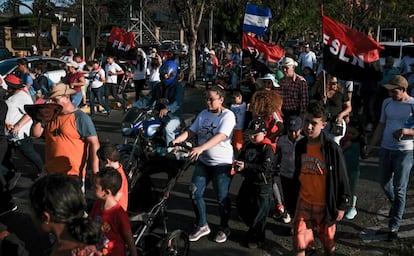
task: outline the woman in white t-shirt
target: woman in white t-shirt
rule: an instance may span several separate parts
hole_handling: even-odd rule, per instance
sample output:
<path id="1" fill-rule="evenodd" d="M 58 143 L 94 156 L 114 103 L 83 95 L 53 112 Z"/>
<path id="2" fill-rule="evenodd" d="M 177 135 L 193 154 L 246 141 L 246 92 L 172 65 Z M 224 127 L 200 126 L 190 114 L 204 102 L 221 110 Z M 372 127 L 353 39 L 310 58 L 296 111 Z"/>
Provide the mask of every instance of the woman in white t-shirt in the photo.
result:
<path id="1" fill-rule="evenodd" d="M 90 115 L 93 116 L 95 112 L 95 98 L 99 99 L 98 100 L 98 103 L 103 107 L 105 112 L 107 113 L 111 112 L 109 107 L 106 103 L 103 98 L 104 94 L 104 90 L 105 76 L 105 71 L 101 68 L 98 60 L 94 60 L 91 64 L 92 64 L 92 68 L 89 74 L 90 85 L 91 89 L 89 94 L 90 108 Z"/>
<path id="2" fill-rule="evenodd" d="M 212 181 L 218 202 L 220 219 L 220 226 L 214 240 L 218 243 L 222 243 L 226 241 L 230 233 L 228 223 L 230 216 L 231 205 L 228 193 L 231 181 L 231 168 L 233 160 L 233 149 L 231 142 L 232 132 L 235 126 L 236 122 L 234 113 L 223 105 L 225 97 L 225 93 L 224 89 L 218 86 L 213 86 L 207 90 L 206 95 L 207 109 L 201 111 L 194 122 L 189 129 L 181 134 L 172 142 L 173 144 L 182 142 L 196 135 L 198 139 L 198 146 L 193 148 L 189 155 L 193 159 L 197 160 L 192 179 L 192 183 L 190 189 L 197 220 L 197 226 L 193 233 L 189 235 L 189 240 L 193 242 L 210 233 L 210 229 L 207 221 L 206 212 L 206 205 L 203 197 L 205 189 L 210 181 Z"/>

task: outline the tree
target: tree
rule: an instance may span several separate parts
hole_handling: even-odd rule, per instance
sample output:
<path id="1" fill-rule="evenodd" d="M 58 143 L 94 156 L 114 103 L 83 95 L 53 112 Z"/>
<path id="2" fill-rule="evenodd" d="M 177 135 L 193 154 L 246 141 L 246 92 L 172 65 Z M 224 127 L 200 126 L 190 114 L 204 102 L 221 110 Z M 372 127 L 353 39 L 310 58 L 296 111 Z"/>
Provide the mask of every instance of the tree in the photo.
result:
<path id="1" fill-rule="evenodd" d="M 184 30 L 189 46 L 189 73 L 187 82 L 190 84 L 194 84 L 196 77 L 196 66 L 197 62 L 196 53 L 197 33 L 205 11 L 206 11 L 206 0 L 195 0 L 191 1 L 185 0 L 173 0 L 172 4 L 176 11 L 179 17 L 181 26 Z"/>

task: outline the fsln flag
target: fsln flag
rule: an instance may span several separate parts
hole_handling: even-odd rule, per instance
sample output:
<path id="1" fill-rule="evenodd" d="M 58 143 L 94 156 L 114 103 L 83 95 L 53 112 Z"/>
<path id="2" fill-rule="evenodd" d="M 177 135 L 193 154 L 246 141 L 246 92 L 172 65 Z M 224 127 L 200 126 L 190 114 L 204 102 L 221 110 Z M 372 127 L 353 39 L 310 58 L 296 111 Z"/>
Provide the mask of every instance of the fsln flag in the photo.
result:
<path id="1" fill-rule="evenodd" d="M 329 73 L 343 80 L 364 81 L 376 81 L 381 80 L 381 75 L 379 57 L 379 50 L 383 50 L 383 47 L 371 37 L 353 29 L 345 25 L 326 16 L 322 15 L 323 39 L 324 46 L 323 51 L 324 68 Z"/>
<path id="2" fill-rule="evenodd" d="M 276 62 L 280 60 L 285 54 L 285 52 L 281 46 L 273 44 L 262 41 L 252 36 L 247 33 L 243 33 L 242 45 L 242 49 L 244 50 L 248 50 L 252 53 L 258 53 L 255 55 L 262 55 L 265 60 L 272 62 Z"/>
<path id="3" fill-rule="evenodd" d="M 269 20 L 272 16 L 270 8 L 260 8 L 259 6 L 252 4 L 247 3 L 246 10 L 244 18 L 243 27 L 243 31 L 246 32 L 251 32 L 256 34 L 260 36 L 264 34 L 267 29 L 269 22 Z"/>

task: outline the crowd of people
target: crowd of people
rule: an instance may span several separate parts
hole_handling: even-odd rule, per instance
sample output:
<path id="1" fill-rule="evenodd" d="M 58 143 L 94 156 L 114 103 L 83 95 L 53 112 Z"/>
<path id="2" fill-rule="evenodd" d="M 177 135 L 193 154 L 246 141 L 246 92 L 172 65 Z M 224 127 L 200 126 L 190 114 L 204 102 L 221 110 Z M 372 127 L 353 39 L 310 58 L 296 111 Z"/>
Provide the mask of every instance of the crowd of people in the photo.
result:
<path id="1" fill-rule="evenodd" d="M 411 95 L 414 85 L 414 58 L 406 58 L 401 69 L 393 67 L 393 58 L 389 56 L 383 69 L 383 79 L 375 85 L 340 80 L 337 76 L 324 72 L 322 59 L 306 43 L 296 53 L 293 48 L 287 50 L 276 72 L 236 45 L 228 51 L 223 41 L 217 49 L 205 49 L 206 58 L 204 70 L 206 108 L 199 113 L 190 127 L 176 137 L 174 132 L 179 125 L 185 87 L 179 82 L 179 66 L 174 60 L 162 61 L 154 48 L 148 55 L 138 48 L 136 60 L 131 62 L 134 68 L 135 100 L 132 104 L 119 96 L 118 79 L 125 72 L 112 56 L 107 56 L 105 66 L 99 59 L 86 63 L 70 50 L 65 57 L 67 74 L 59 83 L 51 84 L 43 74 L 44 66 L 35 67 L 35 72 L 31 73 L 24 58 L 17 60 L 20 77 L 13 74 L 6 75 L 2 82 L 6 83 L 7 92 L 0 88 L 0 131 L 1 195 L 8 203 L 2 205 L 1 216 L 17 209 L 10 196 L 10 191 L 19 175 L 10 161 L 11 148 L 18 150 L 33 163 L 39 176 L 30 190 L 30 200 L 41 229 L 54 235 L 53 255 L 114 255 L 137 254 L 126 212 L 128 208 L 128 185 L 115 145 L 101 145 L 92 118 L 96 112 L 95 97 L 102 108 L 101 113 L 109 116 L 112 110 L 108 103 L 109 94 L 121 105 L 120 110 L 152 106 L 157 109 L 164 128 L 165 146 L 172 146 L 193 138 L 197 138 L 197 145 L 190 150 L 189 157 L 196 162 L 190 188 L 190 196 L 195 214 L 195 230 L 190 233 L 189 240 L 195 242 L 210 234 L 211 230 L 206 212 L 205 191 L 211 180 L 216 197 L 220 222 L 213 238 L 216 243 L 225 243 L 232 232 L 229 225 L 231 206 L 229 191 L 233 175 L 242 175 L 244 179 L 239 191 L 236 204 L 239 215 L 248 228 L 243 245 L 254 249 L 265 243 L 266 224 L 269 214 L 287 224 L 291 222 L 292 250 L 295 255 L 305 255 L 306 250 L 315 250 L 315 234 L 317 234 L 327 255 L 334 255 L 336 223 L 344 218 L 352 220 L 357 214 L 357 184 L 360 171 L 359 158 L 367 156 L 380 141 L 380 183 L 390 203 L 388 239 L 397 238 L 405 207 L 407 190 L 413 159 L 414 120 L 412 120 L 414 99 Z M 88 169 L 93 177 L 96 199 L 92 209 L 86 209 L 84 194 Z M 45 141 L 44 160 L 34 148 L 32 138 L 43 137 Z M 226 87 L 216 81 L 220 68 L 229 69 Z M 25 105 L 37 105 L 39 116 L 26 110 Z M 85 95 L 89 95 L 90 115 L 80 110 L 87 103 Z M 146 85 L 151 91 L 146 97 L 140 94 Z M 367 133 L 372 132 L 376 125 L 372 138 L 367 144 Z M 84 90 L 88 79 L 90 89 Z"/>

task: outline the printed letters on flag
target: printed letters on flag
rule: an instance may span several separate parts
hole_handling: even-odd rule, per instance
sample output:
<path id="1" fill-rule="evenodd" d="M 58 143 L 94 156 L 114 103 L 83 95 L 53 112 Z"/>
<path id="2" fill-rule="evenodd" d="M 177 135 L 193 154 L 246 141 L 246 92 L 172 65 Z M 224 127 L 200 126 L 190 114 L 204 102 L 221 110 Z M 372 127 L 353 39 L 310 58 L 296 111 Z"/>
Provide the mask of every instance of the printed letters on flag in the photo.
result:
<path id="1" fill-rule="evenodd" d="M 278 61 L 284 56 L 285 52 L 280 46 L 262 41 L 246 33 L 243 33 L 242 48 L 244 50 L 248 50 L 251 52 L 255 52 L 257 51 L 258 53 L 263 55 L 263 58 L 271 62 L 276 62 Z"/>
<path id="2" fill-rule="evenodd" d="M 246 32 L 251 32 L 256 34 L 260 36 L 264 34 L 267 28 L 269 23 L 269 19 L 272 17 L 270 8 L 261 8 L 256 5 L 252 4 L 247 4 L 244 18 L 243 27 L 243 31 Z"/>
<path id="3" fill-rule="evenodd" d="M 326 16 L 322 15 L 323 33 L 323 41 L 324 45 L 323 52 L 324 67 L 327 72 L 343 80 L 362 81 L 377 81 L 381 79 L 381 75 L 379 59 L 379 51 L 384 48 L 372 38 Z"/>
<path id="4" fill-rule="evenodd" d="M 108 39 L 108 43 L 106 48 L 106 52 L 107 54 L 116 56 L 122 58 L 130 59 L 130 57 L 135 58 L 134 54 L 135 50 L 135 33 L 126 31 L 118 27 L 114 26 L 113 25 L 110 35 Z"/>

